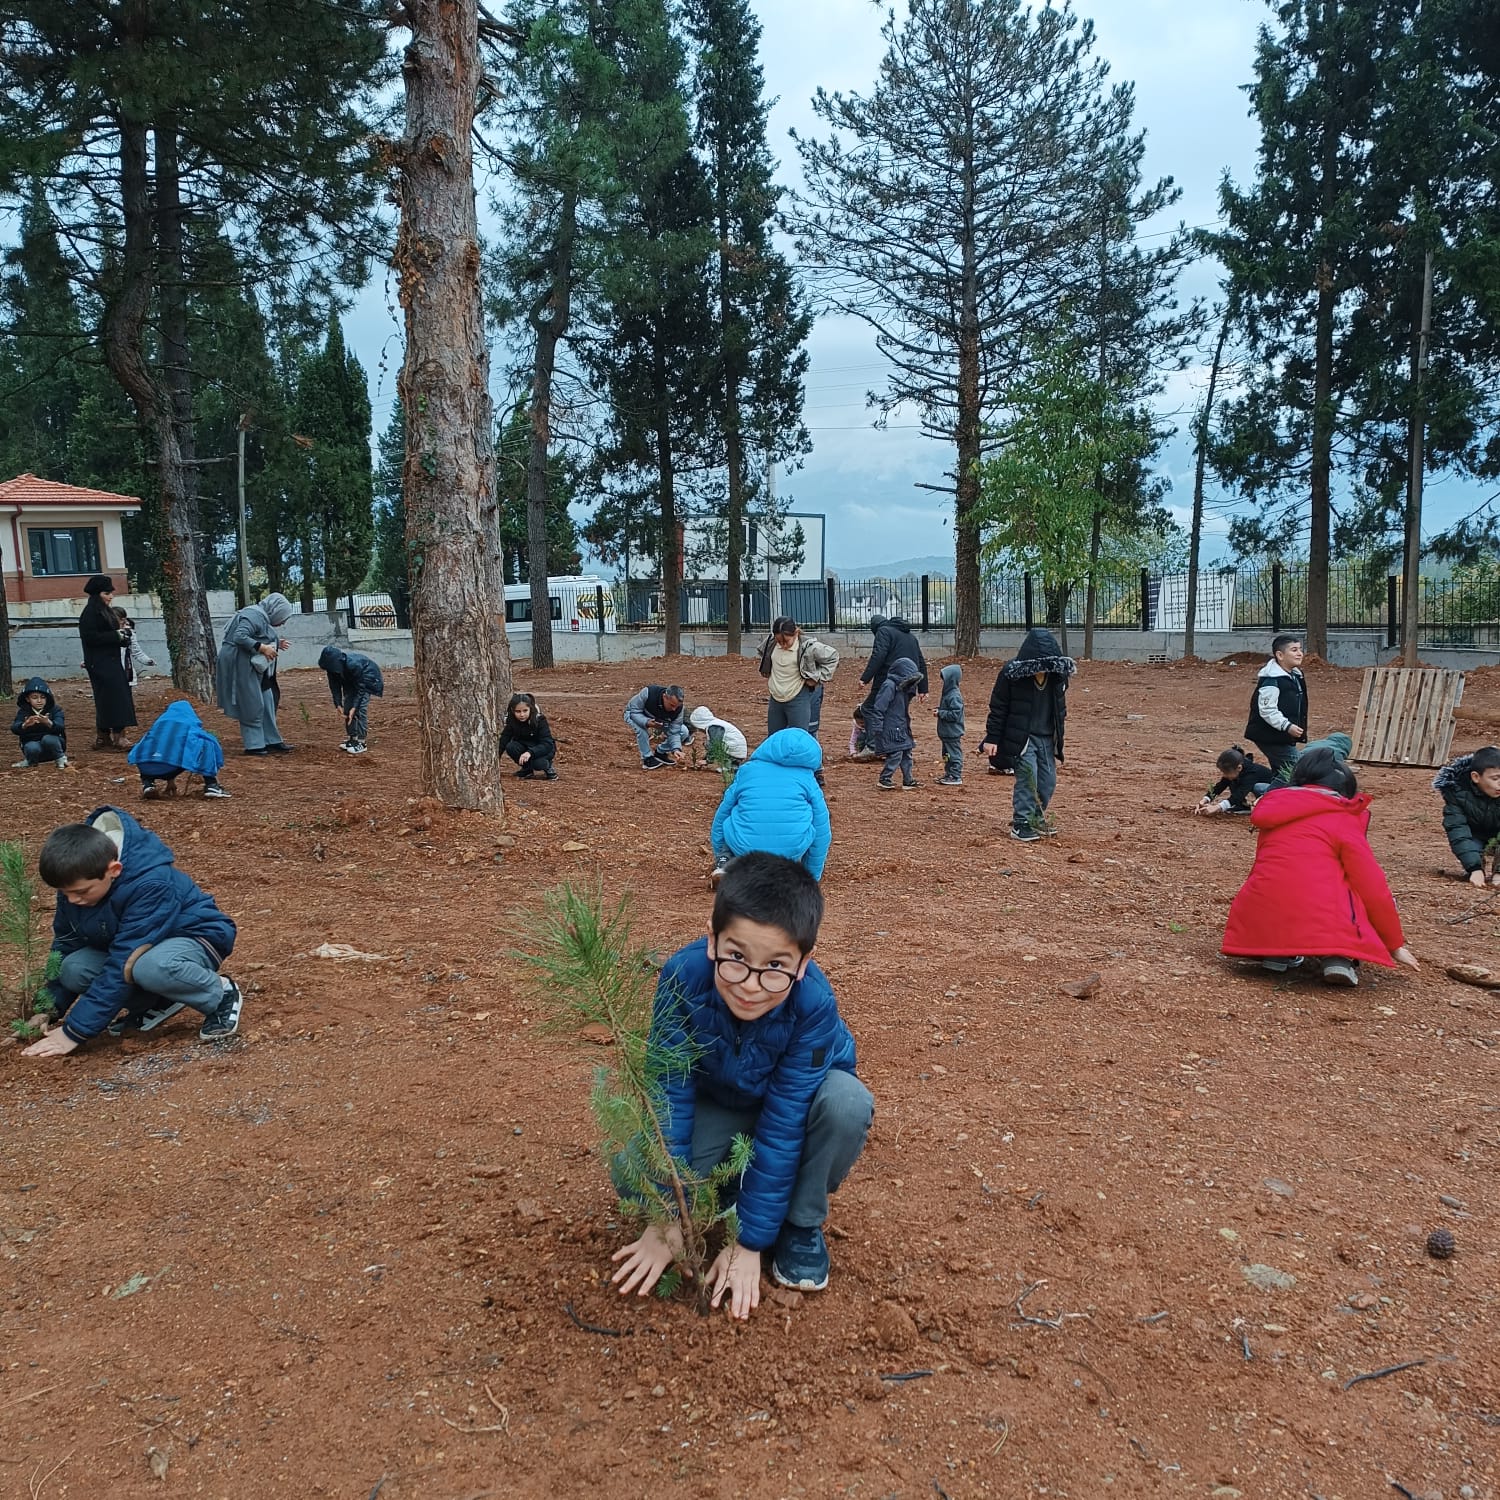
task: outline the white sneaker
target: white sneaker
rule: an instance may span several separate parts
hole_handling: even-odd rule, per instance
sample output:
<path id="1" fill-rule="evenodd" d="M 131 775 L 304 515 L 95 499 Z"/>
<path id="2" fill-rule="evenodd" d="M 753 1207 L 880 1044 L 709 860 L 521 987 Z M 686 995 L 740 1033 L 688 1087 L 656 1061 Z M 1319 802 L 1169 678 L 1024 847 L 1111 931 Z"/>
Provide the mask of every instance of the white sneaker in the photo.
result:
<path id="1" fill-rule="evenodd" d="M 57 769 L 61 770 L 67 768 L 68 764 L 68 757 L 64 754 L 57 758 L 55 764 Z"/>
<path id="2" fill-rule="evenodd" d="M 367 747 L 363 742 L 353 741 L 348 741 L 341 748 L 351 755 L 361 755 L 367 752 Z"/>
<path id="3" fill-rule="evenodd" d="M 29 760 L 24 758 L 16 762 L 12 763 L 12 769 L 19 769 L 30 768 L 33 763 Z"/>

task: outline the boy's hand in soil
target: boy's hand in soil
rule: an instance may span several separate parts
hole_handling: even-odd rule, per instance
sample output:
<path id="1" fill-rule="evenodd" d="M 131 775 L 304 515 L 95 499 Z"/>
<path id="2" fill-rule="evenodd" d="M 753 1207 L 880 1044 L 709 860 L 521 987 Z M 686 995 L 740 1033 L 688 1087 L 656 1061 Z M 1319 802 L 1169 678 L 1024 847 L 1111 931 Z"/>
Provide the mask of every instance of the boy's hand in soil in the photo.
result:
<path id="1" fill-rule="evenodd" d="M 66 1055 L 76 1049 L 78 1045 L 62 1028 L 58 1027 L 24 1049 L 22 1055 L 29 1057 L 49 1057 Z"/>
<path id="2" fill-rule="evenodd" d="M 711 1306 L 718 1308 L 726 1288 L 730 1294 L 730 1311 L 732 1316 L 744 1320 L 748 1318 L 752 1309 L 758 1306 L 760 1298 L 761 1256 L 759 1251 L 746 1249 L 743 1245 L 732 1244 L 724 1247 L 709 1268 L 708 1279 L 713 1292 Z"/>
<path id="3" fill-rule="evenodd" d="M 622 1283 L 618 1288 L 622 1295 L 635 1289 L 641 1297 L 647 1295 L 665 1271 L 682 1255 L 684 1247 L 680 1227 L 673 1225 L 666 1229 L 654 1224 L 648 1226 L 638 1239 L 615 1253 L 611 1260 L 624 1262 L 611 1278 L 613 1283 Z"/>
<path id="4" fill-rule="evenodd" d="M 1485 886 L 1486 882 L 1486 878 L 1483 868 L 1470 872 L 1468 879 L 1470 884 L 1481 888 Z"/>
<path id="5" fill-rule="evenodd" d="M 1416 958 L 1408 947 L 1404 945 L 1393 952 L 1392 956 L 1397 962 L 1417 971 L 1421 968 Z"/>

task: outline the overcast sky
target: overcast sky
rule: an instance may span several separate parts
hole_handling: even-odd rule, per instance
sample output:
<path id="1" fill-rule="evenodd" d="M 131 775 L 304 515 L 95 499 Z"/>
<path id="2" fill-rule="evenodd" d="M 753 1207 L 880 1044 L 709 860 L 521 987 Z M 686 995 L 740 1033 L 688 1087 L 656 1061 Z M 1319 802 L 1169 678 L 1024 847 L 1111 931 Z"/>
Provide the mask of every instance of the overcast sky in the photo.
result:
<path id="1" fill-rule="evenodd" d="M 1242 87 L 1250 78 L 1256 33 L 1270 11 L 1260 0 L 1080 0 L 1076 8 L 1095 22 L 1097 55 L 1110 62 L 1113 77 L 1136 85 L 1136 125 L 1146 131 L 1145 178 L 1172 177 L 1183 192 L 1161 227 L 1211 224 L 1217 220 L 1217 186 L 1226 169 L 1242 184 L 1252 179 L 1257 136 Z M 812 333 L 805 416 L 815 447 L 803 467 L 780 482 L 797 509 L 827 514 L 827 562 L 835 571 L 916 556 L 952 554 L 951 507 L 942 496 L 914 487 L 918 481 L 941 484 L 953 450 L 893 421 L 890 430 L 874 430 L 863 395 L 881 377 L 870 331 L 855 320 L 821 319 Z M 785 183 L 794 183 L 798 164 L 786 132 L 821 133 L 809 105 L 816 88 L 868 93 L 884 50 L 879 28 L 885 11 L 868 0 L 753 0 L 763 28 L 762 57 L 768 94 L 776 99 L 769 136 Z M 402 348 L 394 299 L 387 277 L 366 289 L 349 321 L 349 339 L 371 376 L 378 432 L 388 420 Z M 1171 502 L 1185 524 L 1193 483 L 1188 445 L 1178 439 L 1162 455 L 1172 486 Z M 1213 264 L 1193 268 L 1182 280 L 1183 295 L 1212 297 L 1216 284 Z M 1190 407 L 1202 372 L 1194 372 L 1170 393 L 1173 403 Z M 1444 508 L 1444 485 L 1433 485 L 1429 514 L 1437 522 Z"/>

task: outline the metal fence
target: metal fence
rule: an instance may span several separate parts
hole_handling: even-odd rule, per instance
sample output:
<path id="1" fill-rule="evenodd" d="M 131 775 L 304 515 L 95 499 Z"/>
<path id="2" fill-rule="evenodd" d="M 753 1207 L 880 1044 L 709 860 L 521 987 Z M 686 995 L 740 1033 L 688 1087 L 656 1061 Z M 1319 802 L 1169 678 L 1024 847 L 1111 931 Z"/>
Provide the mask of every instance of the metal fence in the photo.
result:
<path id="1" fill-rule="evenodd" d="M 954 581 L 944 575 L 907 575 L 897 578 L 784 582 L 780 586 L 780 610 L 807 625 L 834 630 L 864 627 L 873 615 L 900 615 L 919 629 L 950 628 L 955 620 Z M 1233 579 L 1229 629 L 1266 634 L 1306 627 L 1307 571 L 1305 565 L 1272 565 L 1263 568 L 1205 569 L 1200 580 L 1199 633 L 1224 628 L 1205 620 L 1203 598 L 1227 593 Z M 1422 578 L 1418 601 L 1418 642 L 1435 647 L 1500 649 L 1500 573 L 1458 573 L 1442 579 Z M 1329 629 L 1381 631 L 1392 646 L 1400 639 L 1402 579 L 1355 566 L 1337 566 L 1329 571 Z M 1158 607 L 1167 579 L 1144 570 L 1101 572 L 1095 576 L 1095 625 L 1102 629 L 1165 629 Z M 992 575 L 981 582 L 980 628 L 1017 630 L 1058 621 L 1060 600 L 1048 598 L 1041 578 L 1023 575 Z M 687 580 L 680 587 L 680 618 L 686 628 L 722 628 L 727 619 L 727 588 L 722 580 Z M 384 594 L 357 594 L 338 601 L 352 628 L 409 628 L 408 600 Z M 661 625 L 663 604 L 659 582 L 633 580 L 615 585 L 616 606 L 625 627 L 652 628 Z M 744 586 L 741 616 L 747 628 L 769 628 L 772 601 L 764 581 Z M 1088 592 L 1082 582 L 1067 593 L 1066 616 L 1070 630 L 1084 626 Z M 1170 576 L 1180 598 L 1181 575 Z M 1180 618 L 1170 629 L 1180 634 Z"/>

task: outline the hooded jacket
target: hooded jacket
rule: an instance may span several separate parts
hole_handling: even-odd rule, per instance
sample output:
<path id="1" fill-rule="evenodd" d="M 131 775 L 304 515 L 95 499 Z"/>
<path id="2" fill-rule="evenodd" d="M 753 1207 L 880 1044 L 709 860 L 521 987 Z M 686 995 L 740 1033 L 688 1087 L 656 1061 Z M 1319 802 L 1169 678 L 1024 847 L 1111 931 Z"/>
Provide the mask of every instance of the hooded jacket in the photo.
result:
<path id="1" fill-rule="evenodd" d="M 897 616 L 887 618 L 875 616 L 870 620 L 875 636 L 871 654 L 860 680 L 862 684 L 875 684 L 877 688 L 884 682 L 893 664 L 900 658 L 905 658 L 915 663 L 918 673 L 918 691 L 925 695 L 928 691 L 927 669 L 920 644 L 904 618 Z"/>
<path id="2" fill-rule="evenodd" d="M 250 665 L 252 658 L 262 645 L 278 645 L 278 630 L 294 612 L 290 601 L 278 593 L 271 593 L 258 603 L 242 607 L 231 619 L 226 628 L 216 660 L 215 683 L 218 706 L 229 717 L 251 726 L 260 726 L 265 710 L 265 694 L 272 690 L 277 663 L 273 659 L 261 674 Z"/>
<path id="3" fill-rule="evenodd" d="M 368 656 L 330 645 L 322 648 L 317 665 L 327 674 L 333 704 L 341 709 L 354 706 L 360 693 L 383 698 L 383 677 L 379 666 Z"/>
<path id="4" fill-rule="evenodd" d="M 672 1070 L 664 1082 L 667 1145 L 672 1157 L 690 1163 L 697 1097 L 700 1093 L 731 1110 L 758 1110 L 752 1156 L 738 1189 L 739 1240 L 749 1249 L 764 1250 L 772 1246 L 784 1223 L 805 1145 L 808 1115 L 814 1097 L 830 1071 L 856 1072 L 856 1048 L 825 975 L 812 961 L 781 1004 L 754 1021 L 740 1021 L 731 1014 L 717 993 L 706 939 L 701 938 L 671 956 L 661 972 L 652 1024 L 653 1039 L 668 1048 L 690 1044 L 694 1054 L 691 1070 Z"/>
<path id="5" fill-rule="evenodd" d="M 194 938 L 221 963 L 233 950 L 237 927 L 192 879 L 174 866 L 172 853 L 165 843 L 123 810 L 107 805 L 95 809 L 84 821 L 110 836 L 117 844 L 122 869 L 98 906 L 76 906 L 59 891 L 55 902 L 53 950 L 63 956 L 87 948 L 107 952 L 106 965 L 87 990 L 73 1001 L 62 1022 L 65 1033 L 77 1043 L 102 1033 L 129 1000 L 131 987 L 124 977 L 124 966 L 136 949 L 174 938 Z M 68 1005 L 68 995 L 54 981 L 51 989 L 60 1009 Z"/>
<path id="6" fill-rule="evenodd" d="M 821 768 L 822 752 L 818 742 L 803 729 L 789 728 L 773 733 L 754 751 L 725 790 L 712 824 L 712 844 L 715 849 L 727 848 L 735 855 L 759 850 L 800 861 L 815 878 L 821 878 L 831 842 L 831 828 L 826 800 L 813 774 Z"/>
<path id="7" fill-rule="evenodd" d="M 16 716 L 12 725 L 12 731 L 22 745 L 38 741 L 48 735 L 57 736 L 66 750 L 66 738 L 64 713 L 57 705 L 47 682 L 38 675 L 27 680 L 18 699 Z M 24 722 L 36 712 L 25 700 L 30 694 L 44 693 L 46 702 L 41 712 L 52 721 L 50 727 L 42 725 L 28 725 Z"/>
<path id="8" fill-rule="evenodd" d="M 1467 754 L 1459 757 L 1439 771 L 1432 784 L 1443 799 L 1443 827 L 1453 852 L 1467 875 L 1483 868 L 1485 848 L 1500 835 L 1500 799 L 1489 797 L 1471 779 L 1473 754 Z"/>
<path id="9" fill-rule="evenodd" d="M 748 756 L 748 744 L 742 731 L 735 725 L 714 715 L 708 707 L 701 705 L 692 710 L 688 717 L 688 723 L 696 730 L 705 732 L 709 746 L 720 742 L 732 761 L 743 762 Z"/>
<path id="10" fill-rule="evenodd" d="M 1297 743 L 1287 731 L 1288 726 L 1294 724 L 1302 728 L 1304 740 L 1308 731 L 1308 698 L 1305 678 L 1300 670 L 1289 672 L 1272 657 L 1262 669 L 1252 692 L 1245 736 L 1270 754 L 1273 749 L 1285 749 Z"/>
<path id="11" fill-rule="evenodd" d="M 223 750 L 218 740 L 207 731 L 190 703 L 185 700 L 176 700 L 168 705 L 129 752 L 127 760 L 146 776 L 169 776 L 184 771 L 205 777 L 217 777 L 224 764 Z"/>
<path id="12" fill-rule="evenodd" d="M 1310 785 L 1274 788 L 1257 802 L 1250 821 L 1260 834 L 1251 873 L 1231 904 L 1222 949 L 1225 954 L 1247 956 L 1295 955 L 1336 956 L 1393 967 L 1392 953 L 1404 944 L 1401 925 L 1386 878 L 1367 841 L 1369 794 L 1346 799 L 1331 791 Z"/>
<path id="13" fill-rule="evenodd" d="M 910 703 L 918 688 L 920 674 L 916 663 L 907 657 L 900 657 L 893 663 L 872 704 L 866 711 L 866 743 L 874 750 L 888 756 L 916 748 L 910 725 Z"/>
<path id="14" fill-rule="evenodd" d="M 830 682 L 840 661 L 838 650 L 805 631 L 799 630 L 797 638 L 797 665 L 799 673 L 810 691 L 814 684 Z M 772 654 L 776 646 L 775 636 L 769 633 L 761 646 L 758 662 L 759 676 L 769 678 L 771 674 Z"/>
<path id="15" fill-rule="evenodd" d="M 1043 722 L 1041 694 L 1050 696 L 1052 747 L 1058 760 L 1063 760 L 1067 680 L 1076 670 L 1076 662 L 1062 653 L 1053 635 L 1042 627 L 1028 631 L 1016 656 L 1001 666 L 991 695 L 984 739 L 997 747 L 993 758 L 998 769 L 1013 770 L 1038 724 Z M 1038 687 L 1033 678 L 1039 673 L 1047 674 L 1047 681 Z"/>
<path id="16" fill-rule="evenodd" d="M 535 760 L 549 763 L 555 759 L 557 750 L 555 738 L 544 715 L 533 706 L 530 717 L 525 721 L 514 718 L 508 712 L 502 729 L 500 750 L 504 755 L 514 746 L 516 759 L 523 753 L 529 753 Z"/>
<path id="17" fill-rule="evenodd" d="M 965 734 L 965 702 L 960 689 L 962 667 L 957 663 L 942 667 L 940 675 L 942 692 L 936 715 L 937 729 L 940 740 L 961 741 Z"/>

